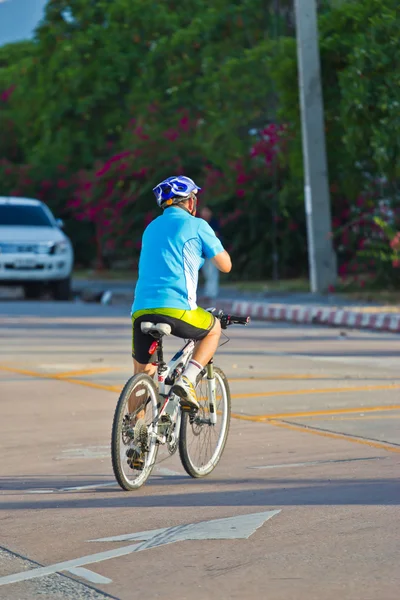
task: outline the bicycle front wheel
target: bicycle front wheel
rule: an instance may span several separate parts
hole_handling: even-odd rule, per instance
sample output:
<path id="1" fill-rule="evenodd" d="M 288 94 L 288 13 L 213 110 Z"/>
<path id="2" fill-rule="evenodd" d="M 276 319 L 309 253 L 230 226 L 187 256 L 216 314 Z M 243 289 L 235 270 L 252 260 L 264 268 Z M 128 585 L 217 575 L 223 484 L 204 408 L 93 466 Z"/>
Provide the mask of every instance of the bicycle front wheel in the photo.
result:
<path id="1" fill-rule="evenodd" d="M 158 412 L 158 390 L 152 378 L 145 374 L 139 373 L 130 378 L 122 391 L 117 404 L 114 416 L 111 440 L 111 450 L 113 471 L 120 486 L 125 490 L 130 491 L 140 488 L 146 481 L 150 475 L 155 463 L 158 451 L 158 444 L 154 434 L 157 433 L 153 424 Z"/>
<path id="2" fill-rule="evenodd" d="M 231 399 L 228 381 L 225 375 L 221 369 L 214 367 L 214 374 L 216 386 L 215 395 L 216 401 L 217 421 L 216 425 L 211 423 L 207 376 L 205 375 L 201 378 L 196 387 L 197 398 L 201 407 L 194 418 L 187 413 L 182 413 L 182 417 L 179 444 L 180 459 L 185 470 L 191 477 L 197 478 L 206 476 L 212 472 L 220 460 L 224 450 L 229 432 L 231 409 Z"/>

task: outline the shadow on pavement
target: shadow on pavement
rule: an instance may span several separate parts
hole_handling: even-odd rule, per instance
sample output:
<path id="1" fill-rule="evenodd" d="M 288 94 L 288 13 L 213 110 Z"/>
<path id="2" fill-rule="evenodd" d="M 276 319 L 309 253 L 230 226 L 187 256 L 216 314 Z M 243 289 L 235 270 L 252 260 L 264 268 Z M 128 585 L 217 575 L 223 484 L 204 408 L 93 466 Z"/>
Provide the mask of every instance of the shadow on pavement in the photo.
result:
<path id="1" fill-rule="evenodd" d="M 400 482 L 397 478 L 377 479 L 362 479 L 355 481 L 348 479 L 334 479 L 330 480 L 314 479 L 301 480 L 292 478 L 278 478 L 265 480 L 252 478 L 230 482 L 238 485 L 249 484 L 248 488 L 237 490 L 207 490 L 196 493 L 193 482 L 193 490 L 180 493 L 165 494 L 159 480 L 134 493 L 128 493 L 109 489 L 106 495 L 104 489 L 90 490 L 91 494 L 96 493 L 95 497 L 79 498 L 75 493 L 72 497 L 60 499 L 59 493 L 52 499 L 39 499 L 37 495 L 31 500 L 1 502 L 1 510 L 76 509 L 83 509 L 129 507 L 198 507 L 231 506 L 294 506 L 393 505 L 400 505 Z M 209 484 L 227 483 L 226 480 L 210 480 Z M 186 483 L 190 481 L 187 477 L 179 477 L 179 483 Z M 173 477 L 169 477 L 164 480 L 167 485 L 171 483 Z M 196 483 L 201 486 L 204 481 Z"/>

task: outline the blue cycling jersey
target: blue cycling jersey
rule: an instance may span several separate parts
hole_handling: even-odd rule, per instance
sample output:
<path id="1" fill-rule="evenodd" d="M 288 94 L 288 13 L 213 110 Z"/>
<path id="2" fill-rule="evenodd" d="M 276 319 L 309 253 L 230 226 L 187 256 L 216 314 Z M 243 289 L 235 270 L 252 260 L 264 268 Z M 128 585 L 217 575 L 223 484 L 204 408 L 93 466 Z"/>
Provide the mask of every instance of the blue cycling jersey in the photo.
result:
<path id="1" fill-rule="evenodd" d="M 198 271 L 203 266 L 205 258 L 210 259 L 224 250 L 223 246 L 208 223 L 202 219 L 194 217 L 182 208 L 176 207 L 166 208 L 162 215 L 150 223 L 143 234 L 142 247 L 139 263 L 139 275 L 132 307 L 132 313 L 141 310 L 155 308 L 174 308 L 186 310 L 193 310 L 197 308 L 196 297 L 197 299 Z"/>

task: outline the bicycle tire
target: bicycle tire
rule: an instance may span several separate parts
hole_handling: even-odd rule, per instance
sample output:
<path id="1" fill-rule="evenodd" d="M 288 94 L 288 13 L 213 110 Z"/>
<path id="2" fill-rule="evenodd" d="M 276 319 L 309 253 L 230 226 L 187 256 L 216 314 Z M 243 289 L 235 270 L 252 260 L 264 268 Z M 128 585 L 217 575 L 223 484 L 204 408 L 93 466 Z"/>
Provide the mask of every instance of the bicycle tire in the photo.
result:
<path id="1" fill-rule="evenodd" d="M 126 452 L 125 448 L 128 449 L 128 445 L 124 443 L 122 439 L 123 429 L 123 422 L 125 411 L 128 401 L 135 389 L 140 385 L 146 386 L 150 393 L 152 414 L 151 421 L 155 418 L 158 412 L 158 390 L 156 385 L 151 377 L 143 373 L 139 373 L 130 378 L 125 385 L 119 397 L 116 407 L 113 420 L 111 439 L 111 449 L 112 465 L 115 477 L 120 487 L 126 491 L 132 491 L 140 488 L 146 482 L 152 471 L 157 457 L 158 449 L 158 443 L 153 439 L 151 449 L 145 455 L 145 462 L 142 470 L 131 469 L 133 473 L 137 470 L 137 476 L 131 479 L 125 474 L 122 456 L 126 457 Z M 146 401 L 145 405 L 145 410 L 149 403 Z M 125 464 L 129 467 L 127 459 Z"/>
<path id="2" fill-rule="evenodd" d="M 222 370 L 214 366 L 214 374 L 216 379 L 216 383 L 220 385 L 223 395 L 224 413 L 218 416 L 222 421 L 222 425 L 220 435 L 218 436 L 216 448 L 207 463 L 200 465 L 196 464 L 190 448 L 189 437 L 191 431 L 195 437 L 199 437 L 201 433 L 194 433 L 193 425 L 191 424 L 187 413 L 182 413 L 182 417 L 179 442 L 179 451 L 182 464 L 185 470 L 191 477 L 196 478 L 204 477 L 210 474 L 215 468 L 221 459 L 227 440 L 230 426 L 231 408 L 231 398 L 228 380 Z M 196 391 L 200 400 L 199 390 L 203 381 L 207 381 L 206 375 L 201 378 L 196 387 Z M 211 436 L 213 425 L 202 425 L 202 428 L 208 427 Z M 205 407 L 201 405 L 203 412 Z"/>

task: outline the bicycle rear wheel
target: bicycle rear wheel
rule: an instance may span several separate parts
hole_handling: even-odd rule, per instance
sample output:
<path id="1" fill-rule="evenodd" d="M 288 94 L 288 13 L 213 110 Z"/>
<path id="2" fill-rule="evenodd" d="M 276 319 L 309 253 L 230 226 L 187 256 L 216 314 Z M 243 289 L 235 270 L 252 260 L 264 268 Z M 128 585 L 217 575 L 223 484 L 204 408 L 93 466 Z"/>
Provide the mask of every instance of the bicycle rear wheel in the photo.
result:
<path id="1" fill-rule="evenodd" d="M 231 399 L 228 381 L 225 375 L 221 369 L 214 367 L 214 374 L 216 382 L 216 398 L 217 424 L 211 424 L 210 417 L 207 375 L 202 376 L 196 387 L 197 396 L 200 406 L 198 413 L 192 420 L 188 413 L 182 413 L 182 417 L 179 444 L 180 459 L 185 470 L 191 477 L 197 478 L 206 476 L 212 472 L 220 460 L 224 450 L 229 432 L 231 409 Z"/>
<path id="2" fill-rule="evenodd" d="M 135 375 L 129 379 L 121 393 L 115 411 L 112 429 L 111 444 L 112 465 L 115 476 L 120 486 L 125 490 L 130 491 L 140 488 L 146 481 L 150 475 L 156 460 L 158 449 L 158 444 L 153 433 L 157 433 L 152 425 L 158 413 L 158 390 L 152 378 L 145 374 L 141 373 Z"/>

